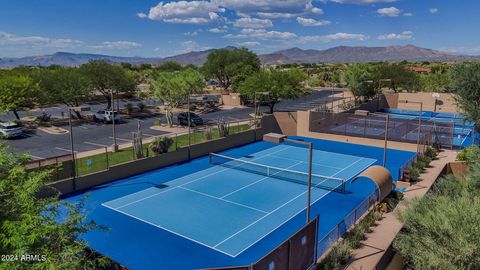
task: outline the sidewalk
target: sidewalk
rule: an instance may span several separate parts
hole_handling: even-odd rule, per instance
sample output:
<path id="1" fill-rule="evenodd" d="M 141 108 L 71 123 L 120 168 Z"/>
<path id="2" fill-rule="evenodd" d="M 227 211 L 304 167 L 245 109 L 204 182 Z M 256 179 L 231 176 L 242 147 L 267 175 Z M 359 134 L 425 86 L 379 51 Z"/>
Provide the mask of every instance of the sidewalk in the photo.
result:
<path id="1" fill-rule="evenodd" d="M 345 269 L 354 270 L 359 270 L 382 269 L 387 265 L 378 265 L 381 263 L 389 263 L 382 261 L 382 258 L 392 245 L 393 241 L 403 226 L 403 225 L 397 218 L 395 212 L 405 210 L 406 201 L 416 198 L 423 197 L 428 191 L 439 176 L 447 164 L 456 160 L 457 153 L 454 151 L 444 151 L 439 153 L 438 159 L 432 161 L 429 168 L 420 176 L 421 181 L 411 186 L 404 195 L 404 200 L 398 206 L 394 213 L 386 213 L 383 218 L 373 230 L 373 232 L 367 235 L 368 239 L 362 242 L 362 246 L 358 249 L 354 250 L 348 265 Z"/>

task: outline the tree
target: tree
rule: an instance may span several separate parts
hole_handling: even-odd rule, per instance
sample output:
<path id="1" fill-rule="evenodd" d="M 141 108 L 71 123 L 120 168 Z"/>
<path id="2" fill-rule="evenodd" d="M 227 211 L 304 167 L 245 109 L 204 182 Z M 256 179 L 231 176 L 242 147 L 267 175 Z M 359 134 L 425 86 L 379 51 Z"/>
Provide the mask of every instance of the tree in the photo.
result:
<path id="1" fill-rule="evenodd" d="M 426 92 L 442 92 L 447 88 L 450 86 L 450 76 L 448 72 L 433 72 L 430 74 L 420 75 L 421 89 Z"/>
<path id="2" fill-rule="evenodd" d="M 432 190 L 424 198 L 408 203 L 406 211 L 399 214 L 400 220 L 404 223 L 404 227 L 393 243 L 395 248 L 406 260 L 406 269 L 480 269 L 480 228 L 480 164 L 477 162 L 472 164 L 467 175 L 455 177 L 451 175 L 438 180 Z"/>
<path id="3" fill-rule="evenodd" d="M 421 87 L 420 76 L 415 72 L 407 69 L 406 66 L 399 64 L 385 63 L 381 63 L 374 66 L 372 72 L 372 79 L 378 84 L 374 87 L 378 89 L 386 85 L 379 85 L 381 81 L 386 79 L 391 80 L 390 87 L 396 92 L 400 90 L 406 90 L 410 92 L 421 91 Z"/>
<path id="4" fill-rule="evenodd" d="M 93 95 L 90 81 L 86 76 L 86 75 L 76 68 L 61 68 L 53 71 L 48 70 L 40 73 L 39 79 L 38 77 L 41 95 L 44 104 L 55 104 L 57 103 L 64 104 L 70 107 L 76 107 L 81 105 L 89 99 Z M 75 112 L 78 118 L 82 118 L 80 112 L 76 111 Z"/>
<path id="5" fill-rule="evenodd" d="M 151 86 L 151 94 L 161 100 L 164 104 L 166 112 L 166 116 L 169 126 L 173 126 L 173 109 L 177 107 L 188 98 L 191 94 L 202 93 L 205 85 L 204 79 L 198 71 L 188 69 L 178 72 L 163 72 L 158 74 L 152 79 Z"/>
<path id="6" fill-rule="evenodd" d="M 213 52 L 208 55 L 207 60 L 202 69 L 206 77 L 217 79 L 220 85 L 226 90 L 233 86 L 234 90 L 238 85 L 250 75 L 260 70 L 261 63 L 256 54 L 245 48 L 239 49 L 220 49 Z"/>
<path id="7" fill-rule="evenodd" d="M 80 69 L 87 77 L 90 81 L 91 85 L 94 91 L 97 91 L 103 95 L 107 103 L 107 110 L 110 110 L 112 108 L 111 99 L 111 92 L 120 93 L 132 93 L 135 89 L 135 82 L 133 78 L 120 66 L 112 65 L 104 61 L 91 61 L 86 64 L 81 66 Z"/>
<path id="8" fill-rule="evenodd" d="M 34 84 L 31 78 L 16 72 L 9 72 L 11 73 L 6 73 L 0 76 L 0 110 L 5 111 L 12 111 L 14 114 L 17 120 L 21 120 L 18 114 L 18 110 L 23 107 L 32 107 L 37 95 L 38 85 Z"/>
<path id="9" fill-rule="evenodd" d="M 257 100 L 263 102 L 267 103 L 270 109 L 270 113 L 274 113 L 274 107 L 281 99 L 294 99 L 305 95 L 309 92 L 304 88 L 303 83 L 307 78 L 305 74 L 298 69 L 291 69 L 286 71 L 272 70 L 263 70 L 253 74 L 240 84 L 237 91 L 242 95 L 253 99 L 256 92 L 269 92 L 268 96 L 261 95 L 257 96 Z"/>
<path id="10" fill-rule="evenodd" d="M 472 63 L 465 63 L 457 65 L 452 69 L 452 84 L 456 92 L 455 96 L 459 107 L 463 112 L 466 117 L 471 121 L 475 123 L 477 127 L 480 126 L 480 62 L 474 62 Z"/>
<path id="11" fill-rule="evenodd" d="M 167 61 L 155 67 L 155 70 L 159 72 L 170 72 L 179 71 L 183 69 L 181 64 L 178 63 L 174 61 Z"/>
<path id="12" fill-rule="evenodd" d="M 3 144 L 0 144 L 0 254 L 18 256 L 18 260 L 11 261 L 5 260 L 0 260 L 0 269 L 98 269 L 109 263 L 106 258 L 94 258 L 91 252 L 87 252 L 87 243 L 79 238 L 82 234 L 94 229 L 102 228 L 93 222 L 87 222 L 83 215 L 83 203 L 71 204 L 56 197 L 41 198 L 37 196 L 50 178 L 50 171 L 46 170 L 34 171 L 26 171 L 24 163 L 30 158 L 26 155 L 12 154 L 13 151 Z M 39 261 L 20 260 L 21 255 L 40 255 Z"/>
<path id="13" fill-rule="evenodd" d="M 367 66 L 363 64 L 355 64 L 348 67 L 344 75 L 344 80 L 346 85 L 350 90 L 355 100 L 355 104 L 357 104 L 360 97 L 370 98 L 375 96 L 376 92 L 373 83 L 371 74 L 368 70 Z"/>

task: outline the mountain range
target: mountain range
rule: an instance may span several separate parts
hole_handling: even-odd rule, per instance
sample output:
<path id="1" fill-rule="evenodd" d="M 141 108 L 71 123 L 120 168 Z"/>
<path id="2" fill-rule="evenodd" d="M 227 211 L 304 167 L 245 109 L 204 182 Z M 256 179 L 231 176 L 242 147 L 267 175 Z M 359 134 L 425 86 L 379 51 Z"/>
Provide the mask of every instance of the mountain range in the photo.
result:
<path id="1" fill-rule="evenodd" d="M 407 61 L 451 61 L 480 60 L 480 56 L 469 56 L 423 48 L 412 45 L 404 46 L 372 47 L 359 47 L 339 46 L 324 50 L 306 50 L 298 48 L 293 48 L 279 51 L 267 54 L 258 55 L 263 64 L 309 63 L 354 63 L 388 61 L 392 62 Z M 10 68 L 18 66 L 46 66 L 50 65 L 77 66 L 84 64 L 92 60 L 104 60 L 113 63 L 118 63 L 125 62 L 133 64 L 159 64 L 169 61 L 174 61 L 184 65 L 190 64 L 197 65 L 202 65 L 206 60 L 208 55 L 216 49 L 209 49 L 209 50 L 190 52 L 173 56 L 161 58 L 133 57 L 125 57 L 91 54 L 60 52 L 49 55 L 24 57 L 20 58 L 0 58 L 0 68 Z M 235 47 L 225 47 L 232 50 Z"/>

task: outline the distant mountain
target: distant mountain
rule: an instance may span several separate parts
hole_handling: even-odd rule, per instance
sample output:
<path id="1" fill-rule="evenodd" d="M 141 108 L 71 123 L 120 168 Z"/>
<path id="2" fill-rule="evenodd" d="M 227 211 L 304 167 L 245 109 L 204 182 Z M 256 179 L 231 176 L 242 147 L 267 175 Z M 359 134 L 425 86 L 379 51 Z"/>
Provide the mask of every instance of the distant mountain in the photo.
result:
<path id="1" fill-rule="evenodd" d="M 19 58 L 0 58 L 0 67 L 6 68 L 10 67 L 21 66 L 47 66 L 51 65 L 72 66 L 79 66 L 83 64 L 87 63 L 92 60 L 104 60 L 113 63 L 117 63 L 126 62 L 134 64 L 145 63 L 155 63 L 160 60 L 153 58 L 129 57 L 120 57 L 104 55 L 92 54 L 79 54 L 64 52 L 58 52 L 51 55 L 36 56 Z"/>
<path id="2" fill-rule="evenodd" d="M 467 56 L 417 47 L 412 45 L 404 46 L 374 47 L 353 47 L 341 46 L 323 50 L 305 50 L 298 48 L 293 48 L 259 56 L 263 64 L 307 63 L 353 63 L 366 62 L 387 61 L 396 62 L 405 60 L 408 61 L 460 61 L 472 59 L 480 59 L 480 57 Z M 167 61 L 175 61 L 183 65 L 191 64 L 198 65 L 202 65 L 206 60 L 208 55 L 217 49 L 209 49 L 209 50 L 190 52 L 169 57 L 161 58 L 127 57 L 122 57 L 93 54 L 79 54 L 64 52 L 60 52 L 50 55 L 25 57 L 21 58 L 0 58 L 0 68 L 9 68 L 22 65 L 27 66 L 46 66 L 50 65 L 77 66 L 84 64 L 92 60 L 104 60 L 113 63 L 118 63 L 125 62 L 133 64 L 160 64 Z M 236 47 L 226 47 L 226 49 L 233 49 Z"/>
<path id="3" fill-rule="evenodd" d="M 404 46 L 372 47 L 355 47 L 341 46 L 323 50 L 303 50 L 299 48 L 295 48 L 279 51 L 272 54 L 262 55 L 260 57 L 263 62 L 267 64 L 298 63 L 352 63 L 369 62 L 388 61 L 392 62 L 407 61 L 456 61 L 477 58 L 469 56 L 459 55 L 451 53 L 422 48 L 410 45 Z"/>

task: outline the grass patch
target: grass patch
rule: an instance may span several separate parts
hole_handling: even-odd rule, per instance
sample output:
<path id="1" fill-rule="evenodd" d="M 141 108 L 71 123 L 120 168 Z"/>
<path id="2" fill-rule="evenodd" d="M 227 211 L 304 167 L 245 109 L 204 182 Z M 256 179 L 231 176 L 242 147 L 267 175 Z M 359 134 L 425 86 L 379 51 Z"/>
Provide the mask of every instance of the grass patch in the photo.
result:
<path id="1" fill-rule="evenodd" d="M 88 174 L 104 170 L 111 166 L 131 161 L 135 159 L 133 149 L 133 147 L 128 147 L 115 152 L 108 152 L 108 167 L 107 163 L 106 153 L 99 154 L 92 156 L 77 159 L 76 168 L 79 176 Z M 191 144 L 198 144 L 210 140 L 219 139 L 220 137 L 219 132 L 217 128 L 210 128 L 212 129 L 198 130 L 193 131 L 190 136 Z M 189 143 L 188 134 L 184 134 L 171 137 L 174 141 L 170 147 L 169 152 L 175 151 L 180 148 L 187 147 Z M 251 129 L 248 124 L 230 126 L 229 129 L 230 134 L 234 134 Z M 144 155 L 147 157 L 151 157 L 155 155 L 149 148 L 149 144 L 143 144 Z M 208 133 L 211 135 L 206 135 Z"/>

